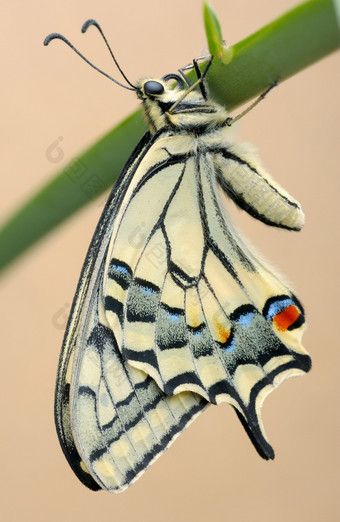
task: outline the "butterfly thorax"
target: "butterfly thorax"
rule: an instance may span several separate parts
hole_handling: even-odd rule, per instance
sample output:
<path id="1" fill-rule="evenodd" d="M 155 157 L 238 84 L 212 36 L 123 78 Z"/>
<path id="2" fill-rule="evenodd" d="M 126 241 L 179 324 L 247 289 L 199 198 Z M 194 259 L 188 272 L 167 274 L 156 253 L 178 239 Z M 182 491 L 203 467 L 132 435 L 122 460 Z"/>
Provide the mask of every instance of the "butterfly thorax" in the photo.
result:
<path id="1" fill-rule="evenodd" d="M 203 96 L 197 91 L 190 91 L 185 95 L 187 91 L 178 87 L 172 88 L 171 82 L 160 79 L 145 79 L 139 81 L 137 85 L 138 89 L 138 97 L 142 100 L 144 112 L 151 133 L 154 133 L 161 129 L 169 127 L 177 130 L 193 132 L 197 134 L 205 133 L 226 124 L 228 114 L 224 108 L 210 100 L 205 100 Z M 147 86 L 151 86 L 149 90 Z"/>

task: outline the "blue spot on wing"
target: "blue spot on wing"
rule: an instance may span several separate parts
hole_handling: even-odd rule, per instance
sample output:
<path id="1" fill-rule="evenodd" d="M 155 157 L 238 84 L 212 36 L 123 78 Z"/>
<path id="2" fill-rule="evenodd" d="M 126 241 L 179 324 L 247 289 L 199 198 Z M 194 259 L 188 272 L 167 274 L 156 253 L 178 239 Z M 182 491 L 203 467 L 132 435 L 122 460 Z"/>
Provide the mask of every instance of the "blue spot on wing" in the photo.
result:
<path id="1" fill-rule="evenodd" d="M 228 343 L 228 347 L 227 347 L 223 350 L 227 353 L 231 353 L 235 350 L 236 346 L 235 340 L 233 337 L 230 343 Z"/>
<path id="2" fill-rule="evenodd" d="M 289 306 L 294 305 L 292 299 L 288 298 L 287 299 L 279 300 L 271 304 L 266 315 L 266 319 L 269 320 L 269 319 L 273 319 L 273 317 L 289 307 Z"/>
<path id="3" fill-rule="evenodd" d="M 249 312 L 240 316 L 237 321 L 238 322 L 243 326 L 246 328 L 250 327 L 251 324 L 254 318 L 255 314 L 254 312 Z"/>
<path id="4" fill-rule="evenodd" d="M 108 271 L 108 277 L 114 280 L 120 285 L 122 289 L 127 290 L 131 283 L 132 272 L 130 267 L 125 263 L 124 263 L 119 260 L 115 259 L 111 261 Z"/>
<path id="5" fill-rule="evenodd" d="M 168 312 L 168 314 L 167 314 L 171 322 L 177 322 L 179 319 L 179 315 Z"/>
<path id="6" fill-rule="evenodd" d="M 143 294 L 150 296 L 155 293 L 154 292 L 151 288 L 144 287 L 140 287 L 141 290 Z"/>
<path id="7" fill-rule="evenodd" d="M 115 270 L 124 274 L 129 275 L 129 271 L 125 267 L 120 265 L 112 264 L 111 267 Z"/>

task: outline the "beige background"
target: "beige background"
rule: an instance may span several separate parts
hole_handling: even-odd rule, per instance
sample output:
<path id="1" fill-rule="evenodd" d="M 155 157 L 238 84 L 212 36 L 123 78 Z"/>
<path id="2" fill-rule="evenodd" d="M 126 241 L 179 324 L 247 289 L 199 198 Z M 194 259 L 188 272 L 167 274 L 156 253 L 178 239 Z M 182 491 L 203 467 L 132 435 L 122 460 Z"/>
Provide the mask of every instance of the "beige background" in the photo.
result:
<path id="1" fill-rule="evenodd" d="M 103 197 L 57 230 L 12 267 L 1 280 L 1 484 L 0 519 L 6 521 L 131 521 L 196 522 L 233 520 L 309 522 L 338 520 L 339 512 L 338 384 L 339 380 L 339 274 L 339 94 L 340 88 L 339 55 L 333 55 L 284 83 L 240 123 L 239 136 L 256 144 L 269 172 L 302 203 L 308 220 L 303 231 L 297 234 L 269 228 L 238 212 L 237 219 L 246 235 L 293 283 L 306 308 L 309 326 L 304 341 L 313 358 L 314 368 L 308 376 L 289 381 L 267 399 L 263 410 L 264 422 L 277 456 L 273 463 L 260 460 L 230 407 L 213 407 L 198 419 L 133 487 L 121 495 L 91 492 L 79 483 L 66 463 L 58 444 L 53 423 L 53 401 L 55 374 L 66 316 L 86 249 L 103 205 Z M 81 23 L 91 16 L 101 22 L 122 66 L 132 81 L 143 75 L 161 75 L 175 70 L 202 52 L 205 42 L 201 13 L 201 1 L 187 0 L 115 2 L 111 0 L 6 2 L 2 3 L 1 30 L 1 146 L 1 215 L 2 219 L 57 171 L 137 106 L 136 98 L 93 71 L 60 42 L 44 49 L 42 39 L 53 30 L 63 32 L 102 68 L 114 71 L 104 46 L 95 31 L 80 35 Z M 295 0 L 213 0 L 229 44 L 238 41 L 294 5 Z M 46 150 L 60 136 L 63 159 L 57 165 L 49 160 Z"/>

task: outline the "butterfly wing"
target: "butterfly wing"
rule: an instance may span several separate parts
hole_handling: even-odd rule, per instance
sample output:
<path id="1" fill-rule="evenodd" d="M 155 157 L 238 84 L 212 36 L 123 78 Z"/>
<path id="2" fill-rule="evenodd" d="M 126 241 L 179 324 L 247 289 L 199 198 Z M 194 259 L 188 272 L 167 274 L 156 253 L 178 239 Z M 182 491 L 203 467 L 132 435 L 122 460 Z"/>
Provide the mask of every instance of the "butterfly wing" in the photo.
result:
<path id="1" fill-rule="evenodd" d="M 174 397 L 168 397 L 147 374 L 126 364 L 117 346 L 116 338 L 105 317 L 102 292 L 107 246 L 117 218 L 117 211 L 124 203 L 124 197 L 139 165 L 158 136 L 151 138 L 148 133 L 133 152 L 111 194 L 96 230 L 85 261 L 69 320 L 59 364 L 55 400 L 55 418 L 59 439 L 65 455 L 78 478 L 89 488 L 95 490 L 122 491 L 142 473 L 167 447 L 175 438 L 206 406 L 206 401 L 200 396 L 187 391 Z"/>
<path id="2" fill-rule="evenodd" d="M 223 133 L 212 140 L 185 135 L 163 136 L 152 148 L 152 165 L 147 156 L 141 164 L 120 209 L 109 247 L 103 286 L 106 318 L 116 337 L 118 348 L 129 365 L 149 375 L 168 396 L 190 391 L 213 403 L 228 402 L 236 409 L 259 453 L 265 458 L 273 458 L 274 454 L 263 430 L 260 412 L 264 397 L 287 377 L 307 372 L 311 361 L 300 343 L 304 320 L 302 306 L 280 278 L 274 275 L 238 235 L 226 215 L 217 186 L 246 202 L 243 207 L 272 224 L 296 229 L 302 218 L 299 206 L 268 177 L 243 156 L 225 145 Z M 237 186 L 238 175 L 245 181 Z M 232 169 L 228 162 L 232 154 Z"/>

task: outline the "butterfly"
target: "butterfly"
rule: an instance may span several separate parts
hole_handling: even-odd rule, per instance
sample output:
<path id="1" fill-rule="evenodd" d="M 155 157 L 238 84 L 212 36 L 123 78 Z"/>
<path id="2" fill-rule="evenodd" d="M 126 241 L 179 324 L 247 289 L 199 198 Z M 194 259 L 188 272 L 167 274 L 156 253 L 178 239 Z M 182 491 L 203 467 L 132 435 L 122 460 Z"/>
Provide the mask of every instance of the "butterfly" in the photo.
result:
<path id="1" fill-rule="evenodd" d="M 213 60 L 209 59 L 203 72 L 194 60 L 197 82 L 191 83 L 182 71 L 159 78 L 144 78 L 133 85 L 122 72 L 98 23 L 90 19 L 83 26 L 83 33 L 92 25 L 100 31 L 111 54 L 128 85 L 119 84 L 135 92 L 141 103 L 149 129 L 132 153 L 113 188 L 96 229 L 84 263 L 66 331 L 58 369 L 55 402 L 56 427 L 64 454 L 77 477 L 92 490 L 123 491 L 141 475 L 209 404 L 229 403 L 235 410 L 257 451 L 265 459 L 273 459 L 274 452 L 266 437 L 261 419 L 261 407 L 265 397 L 285 379 L 308 372 L 311 365 L 310 357 L 301 345 L 305 317 L 302 305 L 285 283 L 259 257 L 237 231 L 227 215 L 226 202 L 230 198 L 242 209 L 265 224 L 291 230 L 301 230 L 305 218 L 299 204 L 264 171 L 257 158 L 245 147 L 230 140 L 229 126 L 234 122 L 222 106 L 209 99 L 204 81 Z M 45 45 L 55 38 L 61 39 L 102 74 L 108 75 L 93 65 L 62 35 L 54 33 L 46 38 Z"/>

